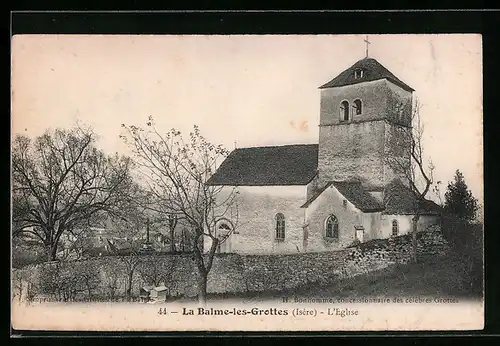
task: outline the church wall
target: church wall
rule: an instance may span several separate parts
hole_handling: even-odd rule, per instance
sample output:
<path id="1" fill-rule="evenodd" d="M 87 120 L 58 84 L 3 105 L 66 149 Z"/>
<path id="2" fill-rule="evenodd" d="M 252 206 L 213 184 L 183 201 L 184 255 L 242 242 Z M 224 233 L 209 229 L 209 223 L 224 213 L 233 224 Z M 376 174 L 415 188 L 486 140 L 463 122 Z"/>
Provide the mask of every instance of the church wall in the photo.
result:
<path id="1" fill-rule="evenodd" d="M 340 87 L 324 89 L 321 89 L 320 112 L 320 125 L 329 125 L 341 123 L 339 108 L 342 101 L 348 101 L 350 106 L 350 118 L 353 122 L 380 119 L 384 116 L 381 111 L 385 109 L 387 101 L 387 96 L 390 91 L 386 80 L 378 80 L 376 81 L 368 82 Z M 354 99 L 360 99 L 362 102 L 362 114 L 358 115 L 354 115 L 352 107 Z"/>
<path id="2" fill-rule="evenodd" d="M 307 251 L 325 251 L 343 248 L 351 244 L 355 238 L 355 231 L 354 226 L 363 224 L 363 214 L 349 202 L 344 206 L 343 204 L 344 198 L 334 187 L 330 186 L 306 209 L 306 216 L 308 224 L 308 228 Z M 338 241 L 325 240 L 325 227 L 327 218 L 332 214 L 337 217 L 339 224 L 339 237 Z"/>
<path id="3" fill-rule="evenodd" d="M 319 185 L 319 179 L 317 174 L 313 179 L 307 186 L 307 191 L 306 200 L 308 200 L 317 192 L 319 188 L 318 183 Z"/>
<path id="4" fill-rule="evenodd" d="M 319 142 L 318 165 L 320 184 L 330 180 L 341 180 L 357 178 L 363 181 L 368 189 L 374 189 L 379 188 L 389 182 L 395 176 L 392 171 L 385 166 L 384 158 L 387 150 L 386 141 L 388 137 L 390 126 L 383 119 L 399 112 L 396 108 L 401 104 L 406 105 L 402 112 L 405 118 L 409 118 L 411 114 L 412 93 L 406 91 L 384 79 L 336 88 L 322 89 L 321 94 Z M 341 122 L 339 108 L 343 100 L 350 102 L 350 121 Z M 362 114 L 355 115 L 352 108 L 353 101 L 359 98 L 362 102 Z"/>
<path id="5" fill-rule="evenodd" d="M 411 233 L 412 229 L 412 221 L 413 215 L 382 215 L 381 220 L 381 231 L 380 238 L 387 238 L 391 237 L 392 233 L 392 221 L 397 219 L 398 223 L 398 235 L 403 235 Z M 431 215 L 421 215 L 418 222 L 417 227 L 419 232 L 425 230 L 431 226 L 440 224 L 440 220 L 439 216 Z"/>
<path id="6" fill-rule="evenodd" d="M 387 83 L 390 91 L 387 95 L 387 107 L 386 116 L 391 121 L 386 123 L 386 134 L 385 149 L 386 155 L 399 156 L 400 160 L 404 159 L 410 162 L 410 156 L 409 149 L 411 145 L 409 136 L 410 132 L 402 129 L 398 124 L 402 124 L 406 126 L 411 125 L 412 107 L 413 100 L 412 93 L 401 88 L 392 83 Z M 386 164 L 384 172 L 386 184 L 395 178 L 397 178 L 405 184 L 406 180 L 403 172 L 395 172 L 392 168 L 390 164 Z"/>
<path id="7" fill-rule="evenodd" d="M 362 213 L 361 216 L 362 224 L 365 230 L 364 235 L 364 240 L 362 241 L 367 241 L 381 238 L 382 231 L 381 226 L 381 212 L 375 212 L 373 213 Z"/>
<path id="8" fill-rule="evenodd" d="M 411 142 L 411 134 L 409 129 L 403 129 L 400 127 L 391 123 L 385 123 L 385 128 L 386 126 L 385 155 L 384 177 L 386 185 L 394 179 L 399 179 L 403 184 L 408 185 L 408 183 L 404 169 L 401 168 L 400 164 L 404 162 L 411 163 L 410 150 Z"/>
<path id="9" fill-rule="evenodd" d="M 385 121 L 375 121 L 373 122 L 354 123 L 335 126 L 321 126 L 319 132 L 319 142 L 318 163 L 319 177 L 322 182 L 333 180 L 342 180 L 356 178 L 356 177 L 365 182 L 368 188 L 382 186 L 384 179 L 384 165 Z"/>
<path id="10" fill-rule="evenodd" d="M 263 254 L 268 253 L 295 253 L 302 251 L 303 239 L 304 209 L 299 208 L 305 201 L 307 186 L 243 186 L 237 188 L 238 193 L 236 201 L 238 208 L 238 215 L 237 219 L 230 220 L 235 223 L 237 232 L 232 234 L 225 245 L 225 249 L 232 252 L 241 253 Z M 277 213 L 282 213 L 285 218 L 285 241 L 279 241 L 275 240 L 276 230 L 276 221 L 275 217 Z M 209 248 L 210 244 L 209 240 L 205 238 L 205 249 Z"/>
<path id="11" fill-rule="evenodd" d="M 386 82 L 389 89 L 387 96 L 387 118 L 393 121 L 407 125 L 411 125 L 411 116 L 413 104 L 413 97 L 412 92 L 407 91 L 390 82 Z"/>

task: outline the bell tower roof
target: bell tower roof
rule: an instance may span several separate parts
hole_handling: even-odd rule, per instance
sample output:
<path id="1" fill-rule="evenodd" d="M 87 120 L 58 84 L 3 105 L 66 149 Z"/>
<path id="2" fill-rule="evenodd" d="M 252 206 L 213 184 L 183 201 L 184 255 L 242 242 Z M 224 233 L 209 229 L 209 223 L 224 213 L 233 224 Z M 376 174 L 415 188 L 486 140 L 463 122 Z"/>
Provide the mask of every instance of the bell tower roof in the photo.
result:
<path id="1" fill-rule="evenodd" d="M 405 90 L 411 92 L 415 90 L 407 85 L 381 64 L 373 58 L 366 58 L 358 61 L 353 65 L 341 73 L 336 77 L 327 83 L 319 87 L 319 89 L 333 88 L 361 83 L 375 80 L 386 79 Z"/>

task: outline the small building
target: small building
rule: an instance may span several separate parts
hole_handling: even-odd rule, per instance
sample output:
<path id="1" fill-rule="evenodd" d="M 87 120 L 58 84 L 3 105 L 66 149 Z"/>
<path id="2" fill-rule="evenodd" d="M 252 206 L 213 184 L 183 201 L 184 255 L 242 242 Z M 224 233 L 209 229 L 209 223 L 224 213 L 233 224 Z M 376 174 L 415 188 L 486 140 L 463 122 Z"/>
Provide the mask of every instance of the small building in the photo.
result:
<path id="1" fill-rule="evenodd" d="M 166 300 L 167 292 L 168 288 L 164 285 L 160 285 L 160 286 L 152 288 L 150 292 L 150 299 L 152 299 L 156 301 L 164 301 Z"/>
<path id="2" fill-rule="evenodd" d="M 145 287 L 141 287 L 139 296 L 141 301 L 142 302 L 146 302 L 150 300 L 150 298 L 151 290 L 155 287 L 153 286 L 143 286 Z"/>

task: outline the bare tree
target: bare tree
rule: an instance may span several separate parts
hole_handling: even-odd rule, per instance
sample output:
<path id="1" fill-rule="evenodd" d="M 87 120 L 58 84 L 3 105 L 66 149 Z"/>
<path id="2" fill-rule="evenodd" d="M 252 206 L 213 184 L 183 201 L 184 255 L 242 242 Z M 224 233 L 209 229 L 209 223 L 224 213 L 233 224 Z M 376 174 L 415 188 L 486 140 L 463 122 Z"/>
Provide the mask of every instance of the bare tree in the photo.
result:
<path id="1" fill-rule="evenodd" d="M 170 250 L 173 254 L 177 251 L 175 243 L 175 230 L 177 226 L 178 222 L 178 216 L 174 214 L 167 214 L 167 221 L 169 230 L 170 238 Z"/>
<path id="2" fill-rule="evenodd" d="M 81 286 L 86 292 L 90 301 L 92 301 L 93 295 L 94 290 L 98 288 L 100 283 L 99 270 L 95 265 L 93 265 L 89 262 L 77 262 L 74 267 L 70 268 L 74 276 L 78 279 Z"/>
<path id="3" fill-rule="evenodd" d="M 76 127 L 69 130 L 58 129 L 49 131 L 33 140 L 25 136 L 19 135 L 13 140 L 12 153 L 13 214 L 12 215 L 13 235 L 28 234 L 39 240 L 46 248 L 48 261 L 55 260 L 60 236 L 69 230 L 80 229 L 99 220 L 103 214 L 119 212 L 122 203 L 127 195 L 126 189 L 132 182 L 130 171 L 131 162 L 129 158 L 117 156 L 107 156 L 95 147 L 97 136 L 90 128 Z"/>
<path id="4" fill-rule="evenodd" d="M 111 253 L 117 257 L 123 266 L 125 276 L 124 280 L 125 284 L 126 301 L 132 300 L 132 295 L 134 275 L 141 262 L 140 246 L 141 238 L 141 234 L 147 221 L 147 215 L 145 209 L 142 207 L 143 203 L 143 194 L 138 189 L 135 194 L 135 198 L 131 198 L 127 206 L 126 216 L 115 219 L 113 223 L 116 235 L 120 236 L 127 246 L 125 250 L 117 248 L 111 243 L 108 244 Z"/>
<path id="5" fill-rule="evenodd" d="M 212 267 L 214 256 L 219 244 L 225 241 L 231 234 L 234 229 L 221 236 L 217 234 L 216 225 L 219 219 L 230 214 L 234 217 L 233 227 L 237 226 L 237 207 L 235 202 L 236 190 L 232 188 L 208 185 L 207 182 L 214 172 L 219 159 L 227 155 L 227 151 L 221 146 L 217 146 L 210 143 L 201 135 L 196 125 L 186 142 L 179 130 L 173 129 L 162 135 L 156 128 L 151 116 L 147 125 L 147 130 L 134 126 L 123 126 L 126 132 L 122 137 L 132 150 L 136 158 L 138 167 L 143 170 L 145 179 L 144 183 L 147 187 L 159 212 L 181 217 L 192 227 L 194 234 L 194 252 L 196 264 L 198 271 L 198 299 L 201 304 L 206 304 L 207 277 Z M 210 240 L 210 248 L 204 256 L 203 242 L 204 236 Z"/>
<path id="6" fill-rule="evenodd" d="M 26 276 L 22 270 L 18 269 L 12 271 L 12 299 L 15 299 L 15 297 L 18 297 L 19 302 L 21 302 L 23 297 L 23 292 L 25 291 L 26 281 Z"/>
<path id="7" fill-rule="evenodd" d="M 386 154 L 386 162 L 396 175 L 402 178 L 408 185 L 415 199 L 415 204 L 413 208 L 414 215 L 412 219 L 412 237 L 413 261 L 417 263 L 417 242 L 418 222 L 422 212 L 429 206 L 429 202 L 426 197 L 433 183 L 433 174 L 434 166 L 431 160 L 425 158 L 423 143 L 424 126 L 421 120 L 420 113 L 421 106 L 417 99 L 413 108 L 409 103 L 396 102 L 394 99 L 389 105 L 389 112 L 388 117 L 392 125 L 389 137 Z"/>
<path id="8" fill-rule="evenodd" d="M 166 283 L 166 280 L 169 278 L 172 268 L 168 268 L 163 264 L 161 256 L 145 256 L 143 260 L 142 260 L 138 269 L 142 279 L 146 284 L 151 285 L 158 286 L 162 283 Z"/>
<path id="9" fill-rule="evenodd" d="M 432 191 L 437 199 L 438 202 L 440 207 L 444 207 L 443 193 L 442 192 L 440 187 L 442 184 L 442 182 L 441 181 L 437 181 L 434 185 L 432 189 Z"/>

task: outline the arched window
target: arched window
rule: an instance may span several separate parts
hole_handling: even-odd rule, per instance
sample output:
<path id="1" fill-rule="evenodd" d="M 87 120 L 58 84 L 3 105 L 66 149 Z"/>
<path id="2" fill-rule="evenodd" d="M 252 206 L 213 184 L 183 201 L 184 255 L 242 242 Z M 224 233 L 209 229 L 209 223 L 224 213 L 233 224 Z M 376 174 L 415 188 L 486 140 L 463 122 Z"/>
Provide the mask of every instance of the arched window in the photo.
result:
<path id="1" fill-rule="evenodd" d="M 327 220 L 326 223 L 325 228 L 325 234 L 326 238 L 337 239 L 338 239 L 339 234 L 338 233 L 338 220 L 335 215 L 330 215 Z"/>
<path id="2" fill-rule="evenodd" d="M 281 240 L 281 241 L 285 239 L 285 218 L 283 214 L 279 213 L 277 213 L 275 218 L 276 220 L 276 230 L 275 228 L 276 234 L 276 240 Z"/>
<path id="3" fill-rule="evenodd" d="M 231 227 L 226 223 L 222 222 L 219 226 L 219 230 L 225 230 L 230 231 L 231 229 Z"/>
<path id="4" fill-rule="evenodd" d="M 362 113 L 362 104 L 361 100 L 357 99 L 353 101 L 353 111 L 355 115 L 361 115 Z"/>
<path id="5" fill-rule="evenodd" d="M 398 228 L 398 224 L 397 220 L 393 219 L 395 220 L 392 220 L 392 236 L 398 236 L 399 231 Z"/>
<path id="6" fill-rule="evenodd" d="M 348 121 L 349 119 L 349 103 L 346 101 L 342 101 L 344 102 L 341 102 L 339 111 L 340 113 L 340 121 Z"/>
<path id="7" fill-rule="evenodd" d="M 219 223 L 217 227 L 217 236 L 220 238 L 226 238 L 231 231 L 232 231 L 232 227 L 229 221 L 224 220 L 220 222 Z"/>

